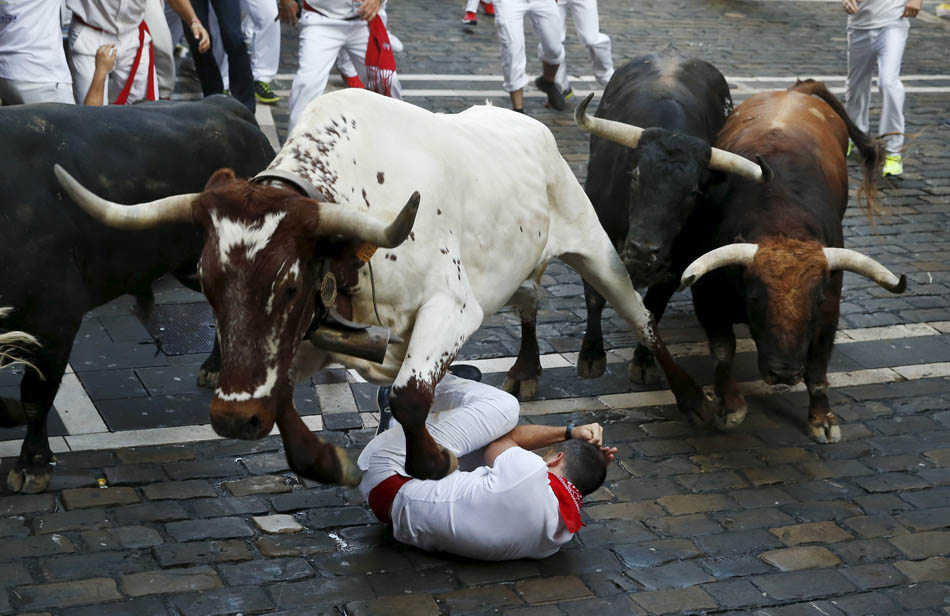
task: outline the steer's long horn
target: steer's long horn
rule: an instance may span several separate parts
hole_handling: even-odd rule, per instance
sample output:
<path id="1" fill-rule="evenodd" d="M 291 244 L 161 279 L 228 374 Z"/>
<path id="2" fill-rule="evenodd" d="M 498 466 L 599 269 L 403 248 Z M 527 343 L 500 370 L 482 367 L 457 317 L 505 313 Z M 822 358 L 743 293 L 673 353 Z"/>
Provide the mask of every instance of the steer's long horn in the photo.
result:
<path id="1" fill-rule="evenodd" d="M 853 272 L 866 277 L 889 291 L 899 294 L 905 292 L 907 284 L 906 275 L 897 276 L 875 260 L 854 250 L 842 248 L 825 247 L 823 250 L 830 270 L 841 270 Z"/>
<path id="2" fill-rule="evenodd" d="M 320 203 L 319 231 L 321 235 L 339 234 L 360 239 L 384 248 L 394 248 L 400 245 L 410 234 L 419 208 L 420 196 L 419 192 L 414 192 L 395 219 L 387 225 L 349 206 L 325 202 Z"/>
<path id="3" fill-rule="evenodd" d="M 164 223 L 179 222 L 193 222 L 192 209 L 194 200 L 198 197 L 198 193 L 177 195 L 135 205 L 120 205 L 102 198 L 87 189 L 56 163 L 54 172 L 61 186 L 74 202 L 94 218 L 109 226 L 122 229 L 133 230 L 147 229 Z"/>
<path id="4" fill-rule="evenodd" d="M 587 108 L 595 94 L 591 93 L 575 108 L 574 115 L 575 122 L 579 127 L 588 132 L 612 141 L 617 142 L 635 149 L 643 132 L 642 128 L 623 123 L 590 116 L 587 112 Z"/>
<path id="5" fill-rule="evenodd" d="M 709 168 L 729 173 L 735 174 L 753 181 L 761 183 L 765 177 L 762 169 L 760 165 L 746 158 L 724 150 L 716 148 L 712 148 L 709 163 Z"/>
<path id="6" fill-rule="evenodd" d="M 714 249 L 697 258 L 684 272 L 681 278 L 681 286 L 686 287 L 690 286 L 708 272 L 729 265 L 740 265 L 747 266 L 751 264 L 758 248 L 758 244 L 750 243 L 734 243 Z"/>

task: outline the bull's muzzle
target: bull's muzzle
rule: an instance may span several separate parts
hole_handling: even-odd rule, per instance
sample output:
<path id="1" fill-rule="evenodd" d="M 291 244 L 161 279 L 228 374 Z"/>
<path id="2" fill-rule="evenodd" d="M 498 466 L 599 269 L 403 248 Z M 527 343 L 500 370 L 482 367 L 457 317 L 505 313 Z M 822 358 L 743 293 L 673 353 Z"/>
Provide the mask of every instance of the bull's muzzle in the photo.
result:
<path id="1" fill-rule="evenodd" d="M 802 381 L 804 374 L 804 368 L 800 363 L 788 362 L 777 360 L 770 360 L 760 366 L 760 371 L 764 381 L 770 385 L 783 385 L 794 386 Z"/>
<path id="2" fill-rule="evenodd" d="M 267 408 L 258 400 L 253 400 L 237 402 L 222 400 L 216 397 L 212 401 L 210 407 L 210 419 L 212 427 L 217 434 L 225 438 L 248 440 L 257 440 L 269 434 L 273 427 L 275 420 L 275 413 Z"/>
<path id="3" fill-rule="evenodd" d="M 624 252 L 623 259 L 624 264 L 632 280 L 636 286 L 648 286 L 660 282 L 664 274 L 668 273 L 671 265 L 668 252 L 662 250 L 658 243 L 648 242 L 627 242 Z"/>

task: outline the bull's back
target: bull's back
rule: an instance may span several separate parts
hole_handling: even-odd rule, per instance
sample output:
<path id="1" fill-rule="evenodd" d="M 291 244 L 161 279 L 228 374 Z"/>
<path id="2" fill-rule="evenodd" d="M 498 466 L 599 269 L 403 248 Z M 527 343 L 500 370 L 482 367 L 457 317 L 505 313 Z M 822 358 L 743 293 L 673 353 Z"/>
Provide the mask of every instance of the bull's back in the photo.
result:
<path id="1" fill-rule="evenodd" d="M 762 93 L 755 95 L 736 108 L 727 120 L 719 136 L 717 147 L 750 157 L 789 154 L 796 156 L 809 156 L 816 166 L 829 171 L 845 168 L 844 152 L 847 142 L 847 129 L 844 122 L 827 103 L 818 98 L 794 91 L 783 91 Z M 840 180 L 838 172 L 829 175 L 829 180 Z"/>
<path id="2" fill-rule="evenodd" d="M 552 209 L 559 201 L 553 198 L 552 185 L 561 180 L 566 168 L 552 135 L 541 123 L 505 109 L 479 105 L 458 114 L 435 114 L 413 105 L 360 90 L 346 90 L 325 95 L 310 105 L 273 165 L 302 175 L 330 198 L 384 220 L 391 219 L 415 190 L 422 196 L 411 239 L 395 249 L 380 252 L 373 262 L 378 277 L 404 278 L 407 271 L 422 272 L 426 294 L 460 283 L 464 275 L 484 311 L 491 312 L 503 304 L 540 261 L 548 238 Z M 405 299 L 394 295 L 393 302 Z"/>

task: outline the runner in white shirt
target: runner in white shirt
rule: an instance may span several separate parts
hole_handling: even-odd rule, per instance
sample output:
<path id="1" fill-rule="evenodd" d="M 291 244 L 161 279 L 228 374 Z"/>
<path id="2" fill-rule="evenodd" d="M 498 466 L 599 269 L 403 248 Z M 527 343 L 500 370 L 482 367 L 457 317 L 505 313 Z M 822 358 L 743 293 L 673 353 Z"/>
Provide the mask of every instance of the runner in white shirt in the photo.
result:
<path id="1" fill-rule="evenodd" d="M 849 14 L 847 23 L 848 71 L 846 94 L 847 112 L 859 129 L 868 133 L 872 74 L 876 63 L 878 74 L 878 86 L 882 97 L 879 134 L 885 135 L 886 157 L 882 171 L 883 175 L 901 175 L 903 171 L 901 155 L 904 139 L 904 119 L 903 110 L 905 91 L 900 78 L 900 69 L 910 26 L 909 18 L 917 17 L 923 0 L 842 0 L 843 9 Z"/>
<path id="2" fill-rule="evenodd" d="M 427 550 L 440 551 L 483 560 L 506 560 L 522 558 L 544 558 L 557 552 L 581 526 L 580 511 L 582 496 L 596 490 L 605 478 L 607 465 L 613 458 L 617 449 L 601 447 L 602 429 L 598 424 L 562 427 L 531 425 L 516 426 L 520 407 L 516 398 L 491 386 L 446 374 L 436 389 L 427 427 L 437 442 L 460 458 L 466 454 L 483 453 L 485 465 L 470 471 L 459 470 L 440 480 L 421 480 L 404 477 L 406 449 L 404 430 L 397 424 L 375 437 L 359 456 L 359 468 L 365 471 L 360 488 L 378 519 L 392 524 L 394 539 Z M 545 448 L 539 454 L 528 450 Z"/>
<path id="3" fill-rule="evenodd" d="M 307 104 L 321 95 L 327 86 L 330 73 L 342 50 L 347 54 L 362 82 L 368 85 L 365 61 L 370 35 L 368 23 L 384 9 L 386 3 L 379 0 L 304 0 L 299 11 L 299 34 L 298 67 L 291 90 L 289 105 L 290 109 L 288 131 L 292 130 Z M 298 24 L 298 12 L 295 0 L 280 0 L 279 8 L 281 19 L 290 25 Z M 395 73 L 392 77 L 390 96 L 401 100 L 401 86 Z"/>
<path id="4" fill-rule="evenodd" d="M 63 49 L 60 25 L 60 0 L 3 0 L 0 4 L 0 98 L 6 105 L 49 102 L 74 103 L 71 78 Z"/>
<path id="5" fill-rule="evenodd" d="M 69 39 L 70 51 L 70 67 L 72 72 L 74 97 L 78 100 L 83 100 L 95 73 L 95 54 L 102 45 L 116 45 L 116 65 L 107 86 L 107 101 L 120 104 L 129 104 L 139 100 L 157 100 L 157 89 L 150 33 L 144 21 L 148 0 L 66 0 L 66 5 L 73 13 Z M 189 0 L 167 0 L 178 15 L 188 24 L 192 33 L 199 41 L 199 48 L 203 51 L 209 47 L 210 40 L 208 34 L 195 15 Z"/>

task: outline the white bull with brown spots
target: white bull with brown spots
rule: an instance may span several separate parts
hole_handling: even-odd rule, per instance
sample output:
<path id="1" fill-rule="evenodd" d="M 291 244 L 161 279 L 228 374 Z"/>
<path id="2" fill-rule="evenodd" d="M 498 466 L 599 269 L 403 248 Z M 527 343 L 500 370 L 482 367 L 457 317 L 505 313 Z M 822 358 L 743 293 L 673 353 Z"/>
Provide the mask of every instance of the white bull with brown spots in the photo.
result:
<path id="1" fill-rule="evenodd" d="M 651 320 L 581 186 L 558 151 L 554 136 L 540 122 L 506 110 L 481 105 L 455 115 L 434 114 L 418 107 L 361 90 L 347 90 L 320 97 L 310 105 L 260 183 L 246 182 L 224 169 L 213 176 L 203 192 L 130 207 L 104 202 L 57 169 L 64 188 L 87 210 L 108 224 L 136 228 L 187 219 L 203 228 L 206 240 L 199 268 L 201 284 L 215 312 L 222 352 L 222 369 L 210 411 L 213 426 L 221 436 L 254 439 L 266 435 L 277 421 L 292 470 L 322 482 L 354 484 L 358 473 L 341 449 L 320 441 L 305 426 L 295 410 L 292 397 L 294 378 L 307 376 L 331 362 L 343 363 L 374 383 L 392 382 L 391 407 L 408 440 L 407 473 L 418 478 L 441 478 L 457 466 L 453 455 L 436 444 L 424 427 L 434 388 L 463 344 L 485 318 L 506 304 L 522 283 L 556 256 L 572 266 L 615 307 L 660 359 L 682 406 L 694 410 L 703 403 L 700 391 L 672 361 L 656 335 Z M 340 285 L 352 301 L 348 318 L 365 324 L 379 322 L 396 334 L 381 364 L 320 350 L 303 338 L 321 309 L 320 288 L 326 274 L 359 262 L 356 256 L 376 246 L 368 267 L 357 267 L 351 280 Z"/>

